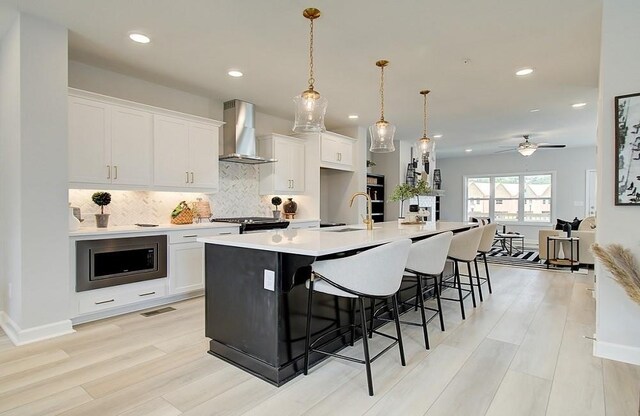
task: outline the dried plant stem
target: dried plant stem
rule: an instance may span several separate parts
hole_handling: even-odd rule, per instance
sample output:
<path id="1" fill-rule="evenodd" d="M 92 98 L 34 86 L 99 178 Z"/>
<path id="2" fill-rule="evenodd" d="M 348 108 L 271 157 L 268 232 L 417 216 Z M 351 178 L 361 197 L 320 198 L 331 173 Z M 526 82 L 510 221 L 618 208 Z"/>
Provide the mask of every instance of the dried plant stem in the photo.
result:
<path id="1" fill-rule="evenodd" d="M 593 253 L 607 270 L 612 274 L 613 279 L 619 283 L 625 290 L 629 297 L 640 305 L 640 269 L 632 252 L 618 244 L 611 244 L 605 249 L 595 243 L 591 248 Z"/>

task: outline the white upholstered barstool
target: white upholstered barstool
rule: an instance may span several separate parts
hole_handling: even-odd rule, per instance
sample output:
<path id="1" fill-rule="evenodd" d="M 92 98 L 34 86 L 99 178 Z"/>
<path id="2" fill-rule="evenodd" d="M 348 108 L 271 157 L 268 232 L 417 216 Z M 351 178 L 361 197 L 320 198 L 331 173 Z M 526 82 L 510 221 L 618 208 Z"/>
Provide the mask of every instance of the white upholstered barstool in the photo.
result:
<path id="1" fill-rule="evenodd" d="M 373 396 L 373 387 L 370 363 L 398 343 L 402 365 L 405 366 L 405 361 L 398 314 L 398 305 L 396 294 L 400 287 L 412 240 L 404 239 L 367 250 L 352 256 L 335 259 L 317 261 L 312 264 L 312 276 L 307 282 L 308 296 L 304 368 L 304 375 L 308 373 L 310 352 L 315 352 L 359 363 L 365 364 L 369 391 L 369 395 Z M 327 331 L 311 343 L 312 302 L 314 291 L 336 296 L 351 298 L 359 302 L 364 360 L 360 360 L 350 357 L 321 350 L 322 344 L 317 348 L 314 346 L 326 336 L 343 328 L 338 328 Z M 364 298 L 385 299 L 392 298 L 394 318 L 397 338 L 377 331 L 376 334 L 392 339 L 394 342 L 374 357 L 370 358 L 368 345 L 365 308 Z M 354 326 L 356 322 L 351 322 L 350 327 Z"/>
<path id="2" fill-rule="evenodd" d="M 430 349 L 428 334 L 427 324 L 435 317 L 439 315 L 441 330 L 445 330 L 441 304 L 439 283 L 437 279 L 442 278 L 442 274 L 444 269 L 453 235 L 452 231 L 448 231 L 414 243 L 411 247 L 405 270 L 405 279 L 410 278 L 416 278 L 417 284 L 416 301 L 421 312 L 421 324 L 410 322 L 401 321 L 401 323 L 422 326 L 426 349 Z M 425 292 L 429 290 L 429 279 L 433 279 L 433 289 L 437 302 L 437 308 L 425 307 L 424 302 Z M 426 320 L 425 310 L 435 312 L 430 318 Z M 426 287 L 422 284 L 426 282 Z"/>
<path id="3" fill-rule="evenodd" d="M 454 283 L 450 287 L 443 282 L 442 287 L 448 287 L 457 288 L 458 292 L 458 299 L 441 297 L 441 299 L 456 301 L 460 303 L 462 319 L 466 319 L 464 304 L 464 299 L 471 294 L 473 306 L 476 307 L 476 301 L 473 286 L 472 275 L 470 263 L 476 258 L 477 251 L 483 234 L 483 227 L 477 227 L 466 231 L 458 233 L 453 236 L 449 250 L 448 256 L 454 263 Z M 462 283 L 460 277 L 459 262 L 463 262 L 467 264 L 469 283 Z M 470 289 L 463 289 L 462 285 L 468 286 Z M 462 292 L 469 292 L 463 296 Z"/>
<path id="4" fill-rule="evenodd" d="M 492 290 L 488 265 L 486 255 L 492 248 L 497 228 L 497 224 L 491 223 L 482 227 L 483 231 L 482 237 L 479 244 L 476 257 L 474 260 L 476 275 L 478 282 L 478 288 L 480 301 L 483 301 L 482 283 L 486 281 L 490 294 Z M 482 278 L 479 273 L 477 259 L 480 255 L 484 261 L 486 277 Z"/>

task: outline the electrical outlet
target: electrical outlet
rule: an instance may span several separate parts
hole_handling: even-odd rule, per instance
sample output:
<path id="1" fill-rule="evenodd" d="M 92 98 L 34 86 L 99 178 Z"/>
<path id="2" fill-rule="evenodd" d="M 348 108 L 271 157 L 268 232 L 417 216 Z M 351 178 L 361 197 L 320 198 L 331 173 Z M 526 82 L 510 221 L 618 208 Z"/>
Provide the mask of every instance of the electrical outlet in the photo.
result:
<path id="1" fill-rule="evenodd" d="M 264 272 L 264 289 L 271 291 L 275 291 L 275 273 L 274 271 L 265 269 Z"/>

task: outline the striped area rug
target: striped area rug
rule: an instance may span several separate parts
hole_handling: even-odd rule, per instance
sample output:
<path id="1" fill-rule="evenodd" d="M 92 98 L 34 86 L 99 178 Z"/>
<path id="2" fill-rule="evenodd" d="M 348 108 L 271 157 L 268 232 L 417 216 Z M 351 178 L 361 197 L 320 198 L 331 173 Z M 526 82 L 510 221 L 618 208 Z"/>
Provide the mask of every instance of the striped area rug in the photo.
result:
<path id="1" fill-rule="evenodd" d="M 539 252 L 535 250 L 526 250 L 520 253 L 516 252 L 511 256 L 505 251 L 498 247 L 493 247 L 487 255 L 487 261 L 490 263 L 520 267 L 540 269 L 545 269 L 547 268 L 546 264 L 540 262 Z M 574 273 L 587 274 L 589 270 L 582 264 L 579 269 L 574 271 Z M 565 272 L 570 272 L 569 267 L 557 268 L 552 266 L 549 270 Z"/>

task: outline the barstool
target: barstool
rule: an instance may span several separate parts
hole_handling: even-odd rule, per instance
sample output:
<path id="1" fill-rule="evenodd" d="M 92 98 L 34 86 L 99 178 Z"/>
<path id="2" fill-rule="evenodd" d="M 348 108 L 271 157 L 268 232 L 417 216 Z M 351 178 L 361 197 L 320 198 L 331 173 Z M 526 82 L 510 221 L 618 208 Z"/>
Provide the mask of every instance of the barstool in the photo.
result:
<path id="1" fill-rule="evenodd" d="M 367 250 L 352 256 L 331 260 L 317 261 L 312 264 L 312 277 L 307 281 L 308 295 L 306 334 L 305 344 L 304 375 L 308 374 L 310 351 L 345 359 L 354 362 L 365 364 L 368 384 L 369 395 L 373 396 L 373 385 L 371 371 L 371 363 L 398 343 L 402 366 L 406 366 L 400 329 L 398 307 L 396 294 L 400 287 L 403 273 L 409 253 L 412 240 L 404 239 Z M 320 350 L 324 343 L 315 349 L 316 344 L 329 334 L 344 329 L 340 328 L 327 331 L 316 339 L 313 343 L 310 343 L 313 292 L 319 292 L 331 295 L 350 298 L 359 301 L 364 361 L 342 355 Z M 374 330 L 376 334 L 392 339 L 393 343 L 371 359 L 369 355 L 364 298 L 385 299 L 392 298 L 393 309 L 397 338 Z M 351 322 L 350 327 L 355 327 L 355 322 Z"/>
<path id="2" fill-rule="evenodd" d="M 481 238 L 483 234 L 483 227 L 477 227 L 454 235 L 452 239 L 448 254 L 448 258 L 454 261 L 454 282 L 452 286 L 447 286 L 443 281 L 440 287 L 448 287 L 453 288 L 457 287 L 458 291 L 458 299 L 441 297 L 441 299 L 455 301 L 460 303 L 462 319 L 466 319 L 464 304 L 464 299 L 471 295 L 473 306 L 476 307 L 476 301 L 473 286 L 472 275 L 470 263 L 475 259 Z M 469 275 L 469 283 L 462 283 L 460 277 L 459 262 L 466 262 Z M 463 284 L 469 286 L 469 289 L 461 289 Z M 463 296 L 462 291 L 470 293 Z"/>
<path id="3" fill-rule="evenodd" d="M 445 331 L 440 295 L 440 290 L 438 282 L 438 278 L 442 279 L 442 276 L 451 242 L 453 237 L 453 233 L 448 231 L 412 244 L 406 266 L 405 271 L 413 274 L 413 276 L 405 274 L 405 278 L 415 277 L 417 282 L 416 302 L 418 302 L 421 313 L 422 324 L 411 322 L 400 321 L 403 323 L 418 326 L 422 326 L 426 349 L 430 348 L 428 336 L 427 324 L 438 315 L 439 317 L 441 330 Z M 437 302 L 437 308 L 425 307 L 424 302 L 425 293 L 428 288 L 428 279 L 434 279 L 433 287 Z M 436 312 L 428 319 L 426 319 L 425 310 Z M 423 279 L 426 279 L 427 287 L 423 286 Z"/>
<path id="4" fill-rule="evenodd" d="M 497 228 L 497 224 L 493 223 L 492 225 L 491 223 L 483 227 L 483 233 L 478 248 L 476 257 L 474 260 L 476 274 L 478 281 L 478 286 L 480 301 L 483 301 L 483 296 L 481 282 L 486 282 L 490 293 L 492 293 L 492 289 L 491 284 L 486 254 L 491 250 L 496 232 Z M 485 278 L 480 277 L 477 260 L 479 255 L 483 257 L 486 274 Z"/>

